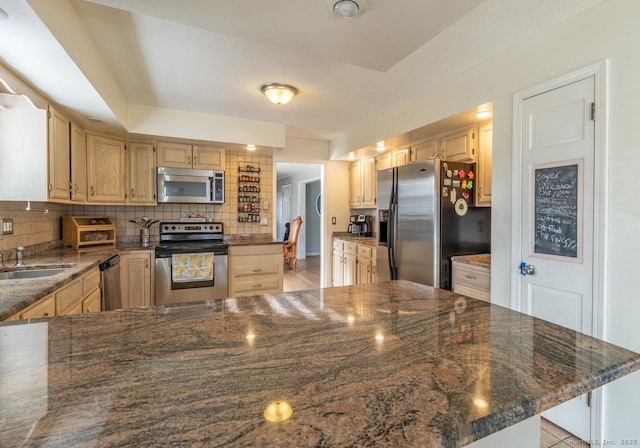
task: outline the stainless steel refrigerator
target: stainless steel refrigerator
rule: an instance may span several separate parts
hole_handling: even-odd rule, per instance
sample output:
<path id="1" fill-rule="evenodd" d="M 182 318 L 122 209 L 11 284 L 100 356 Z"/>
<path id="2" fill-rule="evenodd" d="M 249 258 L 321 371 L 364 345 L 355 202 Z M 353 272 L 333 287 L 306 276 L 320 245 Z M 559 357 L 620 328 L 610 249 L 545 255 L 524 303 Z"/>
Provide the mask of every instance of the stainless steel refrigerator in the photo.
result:
<path id="1" fill-rule="evenodd" d="M 403 279 L 451 290 L 451 256 L 490 252 L 490 207 L 473 207 L 475 184 L 475 164 L 434 160 L 426 162 L 419 162 L 379 171 L 377 177 L 377 214 L 378 220 L 377 281 Z"/>

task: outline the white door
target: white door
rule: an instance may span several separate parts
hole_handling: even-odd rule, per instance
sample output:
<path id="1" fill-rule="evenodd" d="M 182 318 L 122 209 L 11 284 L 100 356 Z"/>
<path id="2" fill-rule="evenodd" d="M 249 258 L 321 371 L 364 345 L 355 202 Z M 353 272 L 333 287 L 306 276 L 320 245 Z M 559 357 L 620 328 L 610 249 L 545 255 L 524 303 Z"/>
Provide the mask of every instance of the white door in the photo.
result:
<path id="1" fill-rule="evenodd" d="M 522 106 L 522 142 L 521 153 L 522 167 L 521 225 L 522 233 L 520 252 L 523 264 L 520 279 L 521 311 L 589 335 L 592 331 L 593 288 L 594 188 L 595 125 L 592 119 L 592 106 L 595 94 L 595 78 L 591 77 L 523 100 Z M 585 395 L 543 413 L 544 417 L 584 440 L 590 440 L 590 409 Z"/>

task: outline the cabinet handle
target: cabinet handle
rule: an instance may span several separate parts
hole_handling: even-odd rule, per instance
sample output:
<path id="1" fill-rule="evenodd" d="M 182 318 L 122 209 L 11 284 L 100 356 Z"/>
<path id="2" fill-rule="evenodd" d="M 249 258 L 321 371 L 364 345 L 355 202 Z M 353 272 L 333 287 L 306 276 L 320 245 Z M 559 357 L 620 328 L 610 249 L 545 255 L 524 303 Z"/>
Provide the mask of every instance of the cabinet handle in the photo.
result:
<path id="1" fill-rule="evenodd" d="M 145 269 L 148 269 L 149 267 L 149 263 L 148 259 L 145 259 Z"/>
<path id="2" fill-rule="evenodd" d="M 251 272 L 262 272 L 262 269 L 255 269 Z"/>
<path id="3" fill-rule="evenodd" d="M 73 193 L 73 187 L 72 182 L 69 182 L 69 193 Z"/>
<path id="4" fill-rule="evenodd" d="M 195 154 L 193 157 L 193 164 L 196 165 L 197 163 L 197 157 Z"/>
<path id="5" fill-rule="evenodd" d="M 134 188 L 131 188 L 131 198 L 134 198 L 135 197 Z"/>
<path id="6" fill-rule="evenodd" d="M 91 196 L 93 197 L 95 194 L 94 188 L 92 185 L 90 188 Z"/>
<path id="7" fill-rule="evenodd" d="M 78 193 L 79 189 L 79 187 L 77 183 L 75 185 L 74 183 L 74 188 L 76 193 Z"/>
<path id="8" fill-rule="evenodd" d="M 188 156 L 187 159 L 187 165 L 191 165 L 191 156 Z"/>
<path id="9" fill-rule="evenodd" d="M 256 288 L 262 287 L 262 284 L 254 284 L 253 287 Z"/>
<path id="10" fill-rule="evenodd" d="M 466 278 L 475 280 L 477 278 L 474 275 L 466 274 L 465 275 Z"/>
<path id="11" fill-rule="evenodd" d="M 48 317 L 49 315 L 50 314 L 45 312 L 43 315 L 44 317 Z"/>

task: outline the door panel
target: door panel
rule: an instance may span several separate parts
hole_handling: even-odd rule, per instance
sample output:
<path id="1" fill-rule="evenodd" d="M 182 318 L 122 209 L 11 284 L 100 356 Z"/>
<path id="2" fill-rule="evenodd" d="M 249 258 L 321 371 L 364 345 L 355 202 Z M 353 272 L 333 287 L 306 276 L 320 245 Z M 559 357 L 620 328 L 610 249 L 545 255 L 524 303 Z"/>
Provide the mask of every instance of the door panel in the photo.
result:
<path id="1" fill-rule="evenodd" d="M 589 335 L 592 331 L 593 285 L 593 176 L 595 147 L 595 126 L 590 114 L 595 95 L 595 81 L 592 77 L 525 99 L 522 104 L 522 133 L 523 137 L 521 177 L 523 183 L 521 201 L 522 205 L 521 226 L 522 231 L 520 251 L 524 263 L 536 270 L 533 274 L 520 276 L 521 311 Z M 532 244 L 542 225 L 536 222 L 536 199 L 555 214 L 549 215 L 551 234 L 558 231 L 555 220 L 565 221 L 557 204 L 544 202 L 540 191 L 536 192 L 536 169 L 563 167 L 574 164 L 578 166 L 569 182 L 576 192 L 575 205 L 568 220 L 575 223 L 577 253 L 565 256 L 536 253 Z M 591 437 L 590 411 L 585 395 L 558 406 L 542 415 L 586 441 Z M 556 195 L 557 191 L 554 187 L 549 194 Z"/>

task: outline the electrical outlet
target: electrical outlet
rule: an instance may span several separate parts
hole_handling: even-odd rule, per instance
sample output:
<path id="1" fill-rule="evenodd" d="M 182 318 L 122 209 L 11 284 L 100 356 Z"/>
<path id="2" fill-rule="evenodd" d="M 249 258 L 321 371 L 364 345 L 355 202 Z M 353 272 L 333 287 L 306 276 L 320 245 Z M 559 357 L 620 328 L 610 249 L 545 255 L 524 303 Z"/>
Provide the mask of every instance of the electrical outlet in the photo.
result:
<path id="1" fill-rule="evenodd" d="M 264 217 L 260 219 L 260 224 L 261 226 L 265 226 L 268 225 L 268 219 L 265 217 Z"/>
<path id="2" fill-rule="evenodd" d="M 9 235 L 13 234 L 13 220 L 9 218 L 4 218 L 1 220 L 2 228 L 2 235 Z"/>
<path id="3" fill-rule="evenodd" d="M 263 209 L 266 210 L 268 210 L 269 206 L 268 201 L 264 201 L 263 205 Z"/>
<path id="4" fill-rule="evenodd" d="M 331 220 L 332 225 L 336 225 L 336 217 L 332 217 Z"/>

